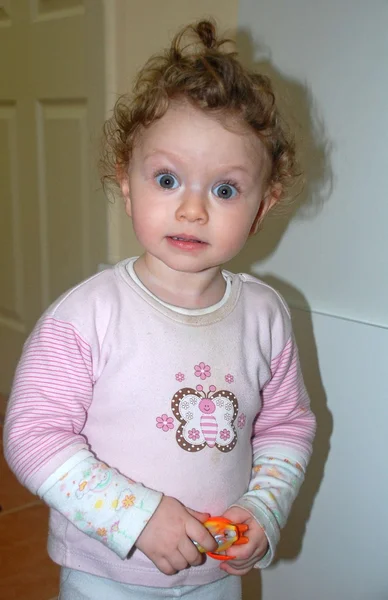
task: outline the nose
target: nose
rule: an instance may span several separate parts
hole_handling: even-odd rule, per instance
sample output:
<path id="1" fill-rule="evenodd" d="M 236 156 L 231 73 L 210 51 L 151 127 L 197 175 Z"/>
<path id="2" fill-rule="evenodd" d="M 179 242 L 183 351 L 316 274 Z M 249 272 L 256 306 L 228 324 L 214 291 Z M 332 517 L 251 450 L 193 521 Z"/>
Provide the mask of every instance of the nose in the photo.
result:
<path id="1" fill-rule="evenodd" d="M 202 194 L 194 192 L 191 190 L 185 193 L 176 211 L 176 217 L 178 221 L 198 222 L 204 225 L 208 220 L 208 215 L 206 201 Z"/>

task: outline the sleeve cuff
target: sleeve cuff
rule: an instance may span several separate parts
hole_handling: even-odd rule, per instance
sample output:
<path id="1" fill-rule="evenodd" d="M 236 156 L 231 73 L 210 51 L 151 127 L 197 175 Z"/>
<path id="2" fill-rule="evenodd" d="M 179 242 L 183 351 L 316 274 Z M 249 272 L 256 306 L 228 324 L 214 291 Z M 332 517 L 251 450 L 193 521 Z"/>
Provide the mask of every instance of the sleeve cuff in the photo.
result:
<path id="1" fill-rule="evenodd" d="M 62 478 L 72 469 L 78 465 L 82 461 L 89 458 L 94 458 L 94 455 L 89 450 L 83 449 L 78 451 L 74 454 L 52 473 L 41 485 L 37 490 L 36 494 L 42 499 L 45 494 Z"/>

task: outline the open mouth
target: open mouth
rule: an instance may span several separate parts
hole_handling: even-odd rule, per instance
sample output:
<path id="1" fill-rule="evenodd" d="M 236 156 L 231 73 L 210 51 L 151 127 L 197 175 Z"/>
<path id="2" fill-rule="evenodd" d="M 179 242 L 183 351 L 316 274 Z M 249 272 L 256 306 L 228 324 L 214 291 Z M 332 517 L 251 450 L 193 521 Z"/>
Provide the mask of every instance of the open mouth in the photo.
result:
<path id="1" fill-rule="evenodd" d="M 200 240 L 195 238 L 191 238 L 176 236 L 170 236 L 171 239 L 177 241 L 185 242 L 190 243 L 197 243 L 202 244 L 205 243 Z"/>

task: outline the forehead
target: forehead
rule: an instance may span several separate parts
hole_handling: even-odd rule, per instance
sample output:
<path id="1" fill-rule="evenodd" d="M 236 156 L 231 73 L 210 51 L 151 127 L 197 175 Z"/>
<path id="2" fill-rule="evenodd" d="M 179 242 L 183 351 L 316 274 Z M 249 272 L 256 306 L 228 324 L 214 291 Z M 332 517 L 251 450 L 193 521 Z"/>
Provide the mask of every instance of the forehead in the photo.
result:
<path id="1" fill-rule="evenodd" d="M 224 163 L 236 162 L 250 163 L 255 166 L 262 167 L 268 160 L 266 149 L 256 134 L 252 131 L 237 117 L 224 112 L 220 112 L 212 114 L 195 107 L 186 101 L 179 101 L 171 104 L 163 116 L 141 131 L 134 145 L 134 154 L 140 152 L 143 156 L 158 152 L 173 152 L 186 157 L 193 161 L 197 161 L 204 158 L 213 162 Z"/>

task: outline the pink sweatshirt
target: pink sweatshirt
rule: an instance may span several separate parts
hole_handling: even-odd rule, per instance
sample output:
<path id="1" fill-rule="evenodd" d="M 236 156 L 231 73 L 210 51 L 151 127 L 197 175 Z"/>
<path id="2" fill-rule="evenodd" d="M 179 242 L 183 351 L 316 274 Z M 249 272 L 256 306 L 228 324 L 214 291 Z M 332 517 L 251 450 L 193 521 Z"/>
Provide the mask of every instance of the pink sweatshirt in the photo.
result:
<path id="1" fill-rule="evenodd" d="M 34 493 L 59 479 L 63 465 L 93 453 L 104 469 L 125 481 L 142 483 L 142 506 L 152 515 L 163 493 L 175 497 L 188 507 L 218 516 L 235 503 L 247 509 L 265 529 L 271 549 L 257 566 L 265 567 L 272 561 L 279 535 L 301 484 L 310 454 L 316 425 L 302 379 L 287 306 L 274 290 L 248 274 L 233 275 L 229 299 L 220 307 L 203 315 L 177 313 L 154 299 L 130 278 L 125 261 L 95 276 L 66 293 L 43 315 L 27 342 L 18 368 L 6 416 L 5 445 L 6 459 L 20 481 Z M 128 546 L 119 552 L 107 538 L 77 526 L 77 517 L 59 503 L 46 500 L 51 506 L 49 552 L 56 563 L 124 582 L 167 587 L 211 582 L 223 575 L 216 560 L 207 559 L 205 563 L 172 576 L 163 575 L 140 551 L 131 547 L 148 519 L 136 524 L 139 514 L 126 521 Z"/>

